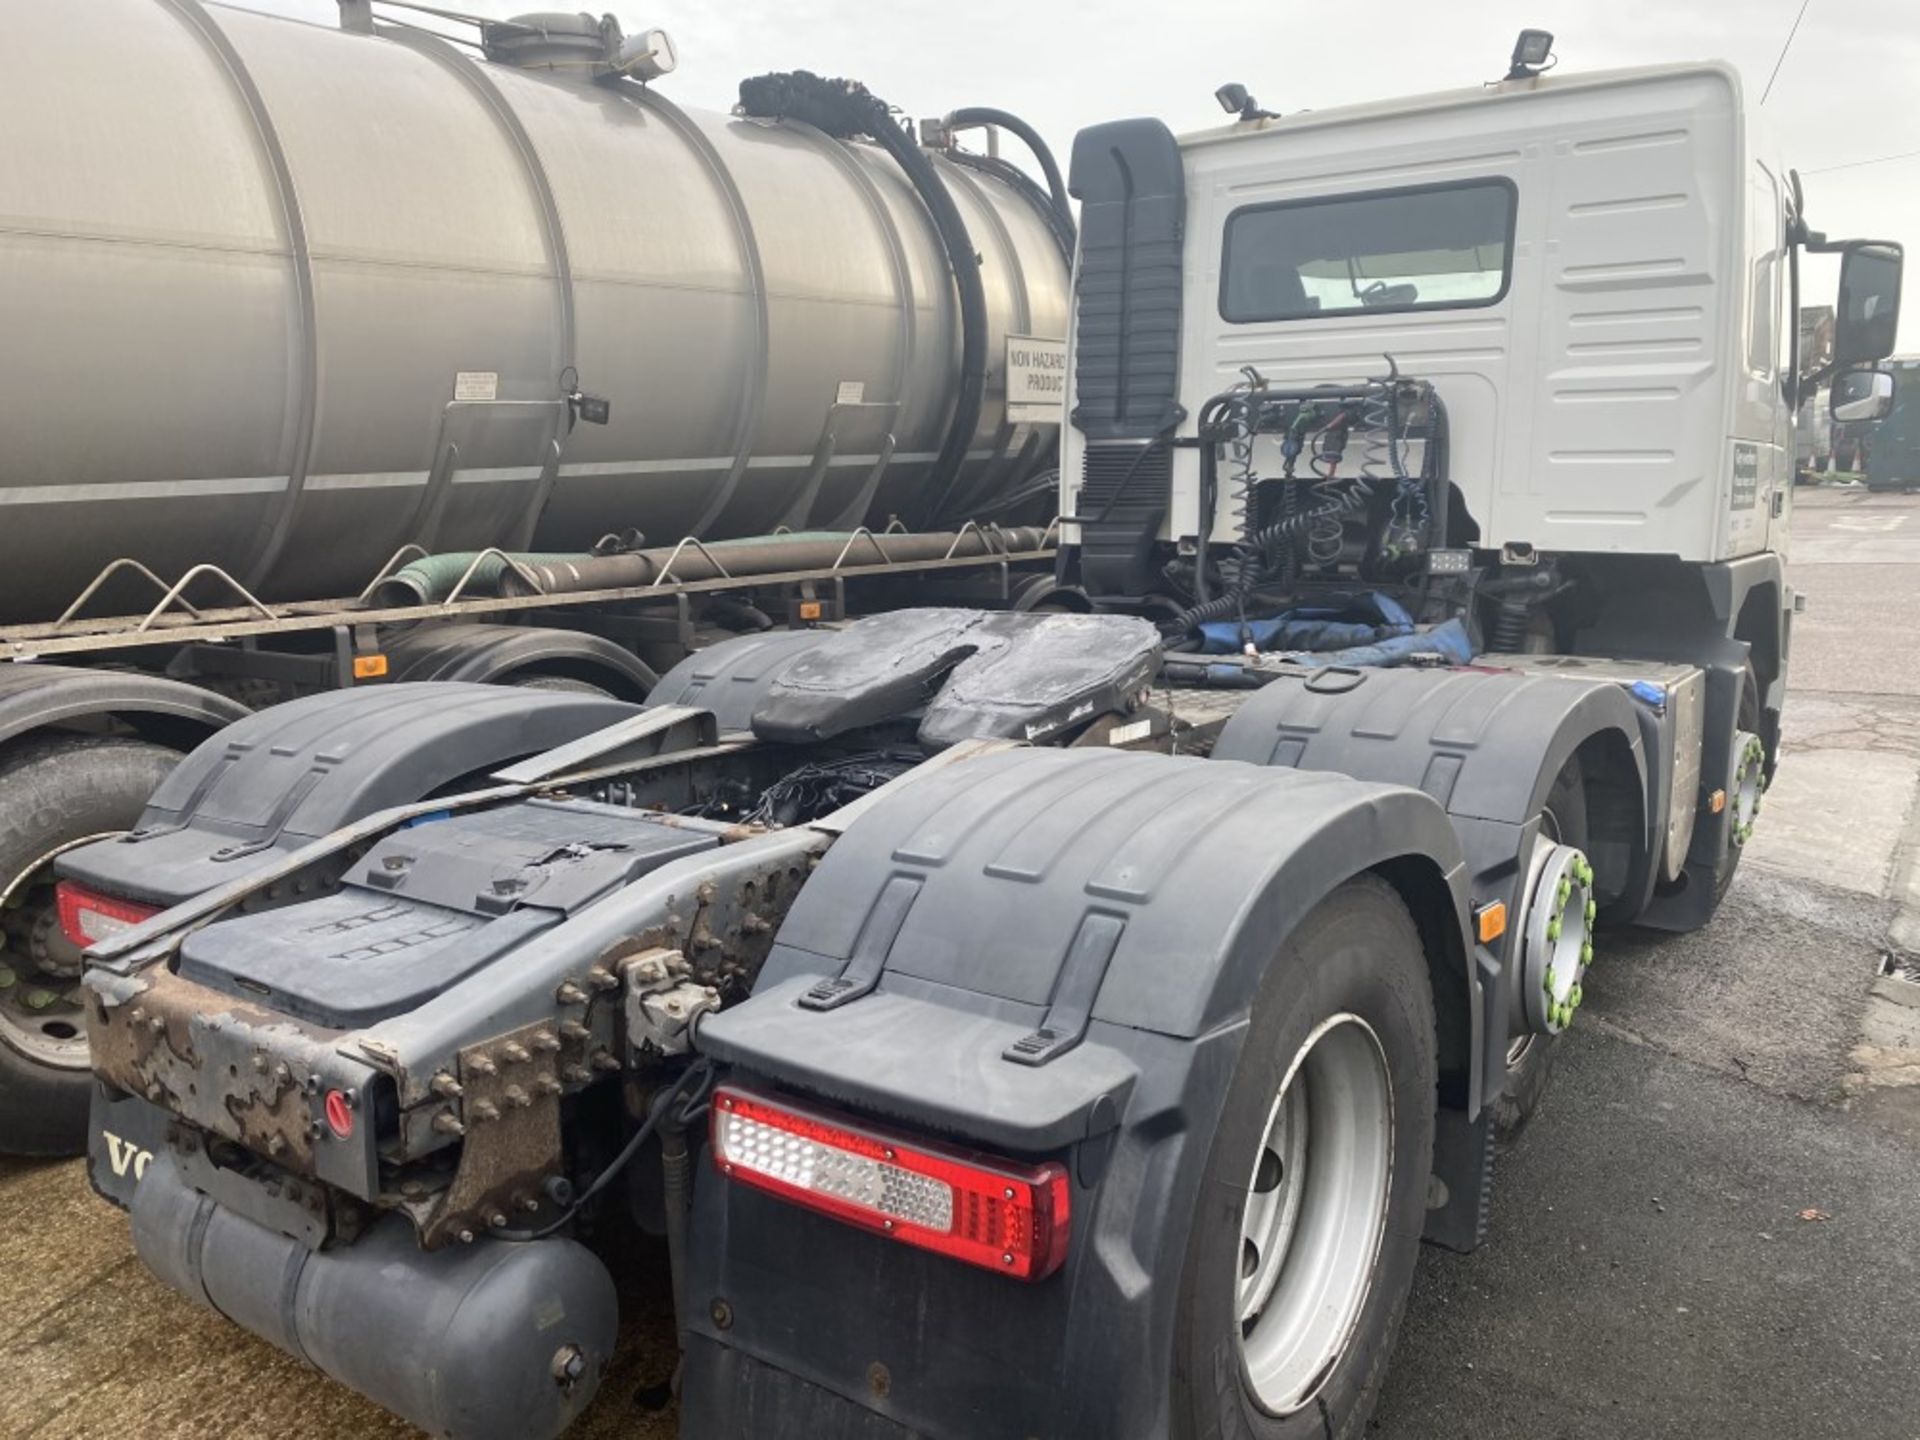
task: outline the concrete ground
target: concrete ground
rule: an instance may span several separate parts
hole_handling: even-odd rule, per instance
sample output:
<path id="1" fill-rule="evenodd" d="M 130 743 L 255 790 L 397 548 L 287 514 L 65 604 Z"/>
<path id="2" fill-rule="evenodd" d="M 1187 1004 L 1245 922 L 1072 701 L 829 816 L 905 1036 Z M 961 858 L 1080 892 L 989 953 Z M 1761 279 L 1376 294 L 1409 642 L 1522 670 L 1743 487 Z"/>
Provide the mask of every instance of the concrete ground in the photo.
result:
<path id="1" fill-rule="evenodd" d="M 1605 946 L 1543 1112 L 1499 1167 L 1489 1246 L 1471 1258 L 1428 1252 L 1372 1434 L 1380 1440 L 1591 1440 L 1670 1436 L 1698 1440 L 1920 1440 L 1920 1248 L 1913 1243 L 1913 1200 L 1920 1195 L 1920 985 L 1877 976 L 1889 955 L 1920 954 L 1920 834 L 1913 803 L 1920 772 L 1920 500 L 1825 489 L 1796 496 L 1793 581 L 1810 599 L 1796 626 L 1787 758 L 1727 907 L 1705 934 L 1616 940 Z M 52 1440 L 133 1433 L 156 1440 L 320 1434 L 381 1440 L 415 1433 L 322 1377 L 164 1291 L 131 1254 L 122 1217 L 88 1194 L 79 1165 L 0 1162 L 0 1435 Z M 651 1406 L 672 1365 L 664 1276 L 644 1257 L 625 1266 L 629 1344 L 579 1434 L 666 1440 L 673 1418 Z"/>

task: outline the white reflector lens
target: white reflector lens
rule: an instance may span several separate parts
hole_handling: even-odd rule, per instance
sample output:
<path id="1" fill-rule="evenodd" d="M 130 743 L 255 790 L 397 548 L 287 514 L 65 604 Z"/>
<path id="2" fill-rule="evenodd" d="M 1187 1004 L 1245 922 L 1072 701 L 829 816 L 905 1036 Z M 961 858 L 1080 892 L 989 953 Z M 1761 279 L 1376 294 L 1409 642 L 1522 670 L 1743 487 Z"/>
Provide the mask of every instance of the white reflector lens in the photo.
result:
<path id="1" fill-rule="evenodd" d="M 812 1193 L 848 1201 L 883 1216 L 942 1231 L 952 1229 L 953 1187 L 929 1176 L 914 1173 L 887 1161 L 848 1153 L 742 1115 L 722 1113 L 718 1121 L 717 1139 L 725 1161 Z"/>

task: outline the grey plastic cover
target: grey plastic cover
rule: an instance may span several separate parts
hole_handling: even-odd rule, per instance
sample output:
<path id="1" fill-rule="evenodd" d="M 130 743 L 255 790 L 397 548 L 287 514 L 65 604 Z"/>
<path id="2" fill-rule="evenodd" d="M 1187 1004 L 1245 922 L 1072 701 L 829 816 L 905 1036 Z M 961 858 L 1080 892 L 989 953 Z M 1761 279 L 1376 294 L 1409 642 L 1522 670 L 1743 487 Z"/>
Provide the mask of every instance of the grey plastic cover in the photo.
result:
<path id="1" fill-rule="evenodd" d="M 180 974 L 218 991 L 260 1001 L 296 1018 L 338 1028 L 357 1028 L 412 1008 L 644 872 L 718 844 L 715 835 L 676 827 L 636 812 L 590 802 L 534 800 L 401 829 L 374 846 L 338 894 L 215 923 L 190 935 L 181 948 Z"/>
<path id="2" fill-rule="evenodd" d="M 868 616 L 797 656 L 773 678 L 753 715 L 753 732 L 764 739 L 806 744 L 922 711 L 917 736 L 935 750 L 969 738 L 1045 739 L 1103 714 L 1126 709 L 1157 673 L 1161 641 L 1155 626 L 1133 617 L 1110 615 L 1032 614 L 955 609 L 915 609 Z"/>

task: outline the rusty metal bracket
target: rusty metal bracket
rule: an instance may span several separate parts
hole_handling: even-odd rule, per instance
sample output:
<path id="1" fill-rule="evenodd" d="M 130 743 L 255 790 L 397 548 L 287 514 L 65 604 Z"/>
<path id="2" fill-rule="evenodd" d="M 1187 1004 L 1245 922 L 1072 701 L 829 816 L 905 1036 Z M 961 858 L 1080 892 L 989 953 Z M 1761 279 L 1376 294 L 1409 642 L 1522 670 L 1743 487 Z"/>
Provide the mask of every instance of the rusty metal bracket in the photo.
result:
<path id="1" fill-rule="evenodd" d="M 313 1109 L 308 1088 L 333 1040 L 333 1033 L 311 1030 L 261 1007 L 252 1006 L 160 970 L 130 981 L 100 976 L 89 988 L 89 1030 L 93 1067 L 100 1077 L 299 1174 L 315 1172 Z M 101 990 L 106 983 L 125 991 L 113 1004 Z"/>
<path id="2" fill-rule="evenodd" d="M 564 1086 L 560 1075 L 563 1041 L 553 1025 L 538 1022 L 462 1049 L 458 1056 L 458 1116 L 451 1106 L 441 1112 L 435 1128 L 465 1136 L 455 1176 L 421 1230 L 422 1246 L 432 1250 L 453 1241 L 469 1244 L 479 1235 L 508 1228 L 514 1215 L 538 1210 L 543 1181 L 562 1172 L 560 1099 Z"/>
<path id="3" fill-rule="evenodd" d="M 650 949 L 623 960 L 619 966 L 626 990 L 624 1012 L 629 1048 L 638 1054 L 653 1056 L 676 1056 L 691 1052 L 694 1028 L 699 1017 L 721 1007 L 718 988 L 689 978 L 691 968 L 681 950 Z"/>

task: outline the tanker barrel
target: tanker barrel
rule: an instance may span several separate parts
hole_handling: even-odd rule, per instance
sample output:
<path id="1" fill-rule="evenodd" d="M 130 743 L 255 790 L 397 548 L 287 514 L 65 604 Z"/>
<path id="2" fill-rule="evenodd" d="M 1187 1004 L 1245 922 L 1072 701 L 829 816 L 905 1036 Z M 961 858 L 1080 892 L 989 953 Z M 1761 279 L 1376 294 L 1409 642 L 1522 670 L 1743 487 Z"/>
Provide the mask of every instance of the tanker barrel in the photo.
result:
<path id="1" fill-rule="evenodd" d="M 731 117 L 675 104 L 672 44 L 655 31 L 628 37 L 596 16 L 552 14 L 486 23 L 483 56 L 374 20 L 358 34 L 226 6 L 159 0 L 90 0 L 11 7 L 0 69 L 0 132 L 36 137 L 8 157 L 0 264 L 0 391 L 7 401 L 0 474 L 0 625 L 54 618 L 116 558 L 134 558 L 170 581 L 202 562 L 219 566 L 268 602 L 357 595 L 396 551 L 584 554 L 609 530 L 714 540 L 791 529 L 837 531 L 923 513 L 946 492 L 954 525 L 1023 490 L 1048 464 L 1058 426 L 1011 420 L 988 336 L 1065 340 L 1069 281 L 1052 202 L 1037 186 L 921 148 L 906 158 L 949 194 L 985 304 L 969 348 L 951 302 L 948 245 L 898 160 L 867 139 L 832 138 L 810 124 Z M 99 60 L 99 35 L 141 60 L 138 84 Z"/>

